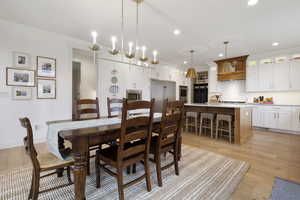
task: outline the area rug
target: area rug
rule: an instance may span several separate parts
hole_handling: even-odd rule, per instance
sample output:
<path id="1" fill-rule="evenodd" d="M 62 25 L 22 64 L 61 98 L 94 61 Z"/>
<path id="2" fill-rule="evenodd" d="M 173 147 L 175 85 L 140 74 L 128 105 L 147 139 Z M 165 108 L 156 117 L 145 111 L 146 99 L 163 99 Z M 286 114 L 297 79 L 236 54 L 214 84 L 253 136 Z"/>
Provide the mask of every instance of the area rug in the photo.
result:
<path id="1" fill-rule="evenodd" d="M 219 200 L 228 200 L 246 173 L 250 165 L 244 162 L 225 157 L 214 153 L 201 150 L 200 149 L 184 145 L 182 149 L 182 158 L 179 165 L 180 175 L 176 177 L 173 166 L 163 172 L 163 187 L 158 187 L 156 177 L 155 165 L 151 164 L 151 171 L 152 191 L 147 193 L 145 180 L 124 190 L 125 192 L 125 199 L 130 200 L 139 200 L 143 199 L 154 200 L 167 200 L 171 199 L 178 200 L 188 199 Z M 26 200 L 30 188 L 32 168 L 19 169 L 8 174 L 0 176 L 0 200 Z M 102 171 L 101 176 L 101 188 L 96 190 L 95 183 L 95 176 L 93 168 L 91 175 L 87 177 L 86 184 L 86 196 L 87 200 L 94 200 L 103 199 L 107 200 L 118 199 L 118 193 L 116 180 Z M 54 200 L 74 199 L 74 185 L 60 189 L 40 194 L 39 199 L 45 200 L 56 199 Z M 44 189 L 68 182 L 66 176 L 58 179 L 55 175 L 42 179 L 41 184 L 41 189 Z M 137 173 L 133 175 L 128 175 L 124 172 L 124 178 L 126 182 L 131 180 L 136 176 L 143 174 L 143 167 L 141 164 L 137 166 Z M 172 156 L 168 155 L 163 160 L 164 164 L 172 161 Z"/>
<path id="2" fill-rule="evenodd" d="M 276 177 L 275 179 L 271 197 L 270 199 L 273 200 L 299 200 L 300 198 L 300 184 L 286 180 Z"/>

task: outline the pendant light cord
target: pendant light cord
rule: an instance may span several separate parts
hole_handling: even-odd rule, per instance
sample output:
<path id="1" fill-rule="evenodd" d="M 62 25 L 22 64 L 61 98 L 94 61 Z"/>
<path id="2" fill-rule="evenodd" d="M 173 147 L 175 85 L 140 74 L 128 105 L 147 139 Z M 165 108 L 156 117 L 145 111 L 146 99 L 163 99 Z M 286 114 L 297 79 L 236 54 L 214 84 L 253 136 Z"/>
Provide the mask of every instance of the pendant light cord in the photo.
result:
<path id="1" fill-rule="evenodd" d="M 137 2 L 136 5 L 137 3 L 136 10 L 136 53 L 138 51 L 137 48 L 139 44 L 138 45 L 139 41 L 139 4 L 137 0 Z"/>
<path id="2" fill-rule="evenodd" d="M 122 9 L 121 13 L 122 17 L 121 15 L 122 20 L 121 25 L 121 51 L 122 59 L 123 61 L 124 49 L 124 0 L 120 0 L 122 1 Z"/>

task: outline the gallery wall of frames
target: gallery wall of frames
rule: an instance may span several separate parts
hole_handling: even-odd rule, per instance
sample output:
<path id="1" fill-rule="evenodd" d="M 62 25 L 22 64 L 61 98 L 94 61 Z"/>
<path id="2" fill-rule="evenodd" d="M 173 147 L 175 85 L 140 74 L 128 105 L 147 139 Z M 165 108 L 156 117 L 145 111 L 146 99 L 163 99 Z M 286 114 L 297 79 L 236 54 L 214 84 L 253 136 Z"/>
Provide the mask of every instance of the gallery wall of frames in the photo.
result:
<path id="1" fill-rule="evenodd" d="M 36 95 L 37 99 L 56 99 L 56 72 L 57 62 L 55 58 L 51 58 L 43 56 L 31 56 L 30 54 L 21 52 L 12 52 L 13 66 L 6 68 L 6 85 L 11 86 L 12 92 L 12 100 L 31 100 L 33 97 L 33 92 L 36 91 Z"/>

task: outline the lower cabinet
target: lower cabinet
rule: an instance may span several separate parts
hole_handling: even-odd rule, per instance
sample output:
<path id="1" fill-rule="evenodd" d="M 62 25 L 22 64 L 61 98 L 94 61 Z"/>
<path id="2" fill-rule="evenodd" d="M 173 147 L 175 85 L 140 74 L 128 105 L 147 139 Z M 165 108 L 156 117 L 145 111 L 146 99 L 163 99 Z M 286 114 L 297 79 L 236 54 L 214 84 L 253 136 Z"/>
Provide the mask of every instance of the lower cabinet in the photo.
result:
<path id="1" fill-rule="evenodd" d="M 300 131 L 300 108 L 295 111 L 295 107 L 289 107 L 283 106 L 285 107 L 273 106 L 256 106 L 253 110 L 253 114 L 252 125 L 256 127 L 284 130 L 291 131 Z"/>
<path id="2" fill-rule="evenodd" d="M 300 108 L 295 108 L 297 109 L 293 109 L 293 130 L 297 132 L 300 132 Z"/>

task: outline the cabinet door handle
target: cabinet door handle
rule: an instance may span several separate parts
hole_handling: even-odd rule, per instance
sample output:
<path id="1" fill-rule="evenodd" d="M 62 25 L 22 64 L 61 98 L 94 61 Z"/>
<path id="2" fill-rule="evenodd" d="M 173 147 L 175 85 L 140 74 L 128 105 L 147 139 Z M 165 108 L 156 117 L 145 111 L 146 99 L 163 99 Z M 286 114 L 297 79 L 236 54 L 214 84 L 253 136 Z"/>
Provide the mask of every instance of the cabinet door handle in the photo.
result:
<path id="1" fill-rule="evenodd" d="M 300 111 L 298 114 L 298 119 L 300 124 Z"/>
<path id="2" fill-rule="evenodd" d="M 279 118 L 280 116 L 278 112 L 277 116 L 279 120 Z"/>

